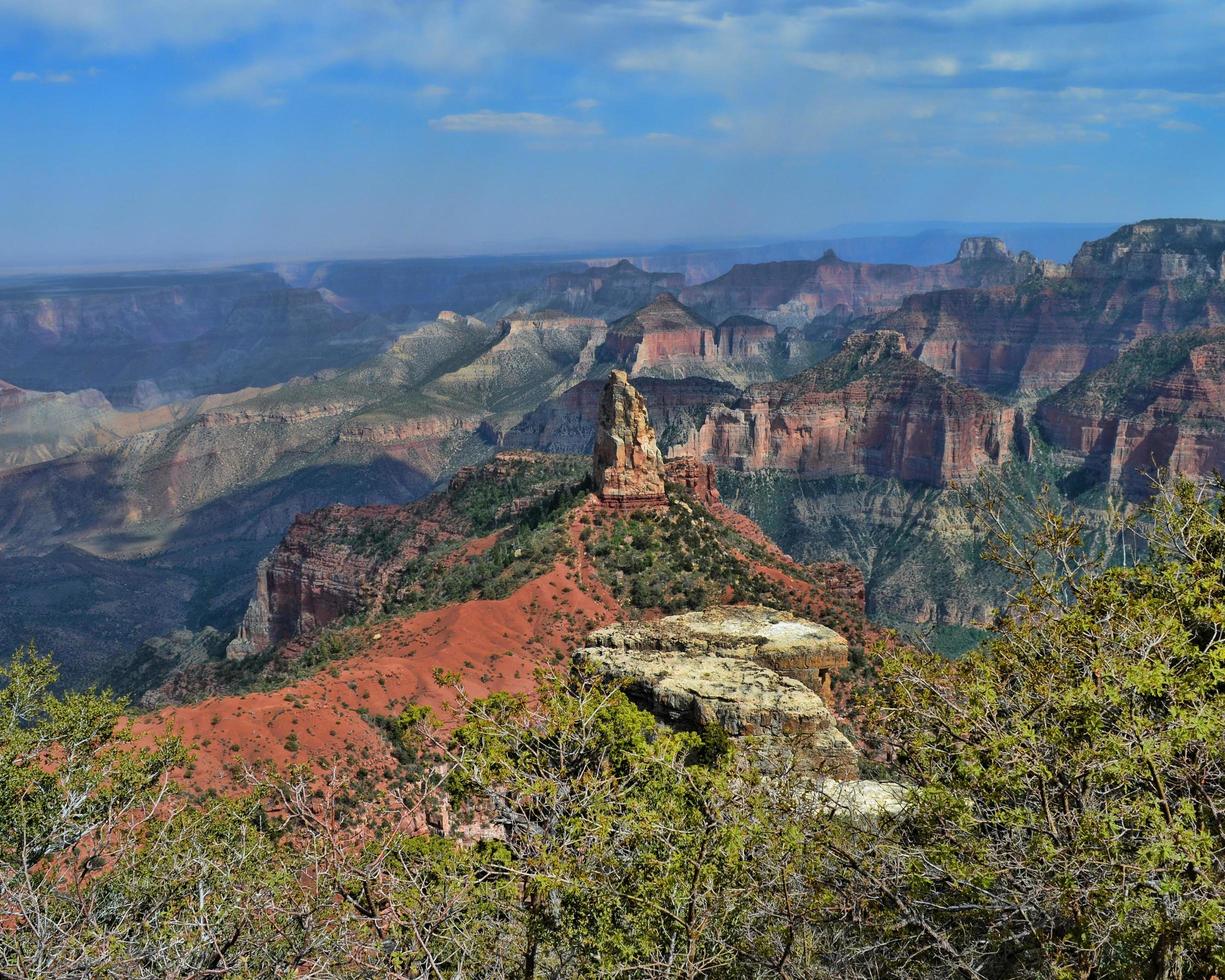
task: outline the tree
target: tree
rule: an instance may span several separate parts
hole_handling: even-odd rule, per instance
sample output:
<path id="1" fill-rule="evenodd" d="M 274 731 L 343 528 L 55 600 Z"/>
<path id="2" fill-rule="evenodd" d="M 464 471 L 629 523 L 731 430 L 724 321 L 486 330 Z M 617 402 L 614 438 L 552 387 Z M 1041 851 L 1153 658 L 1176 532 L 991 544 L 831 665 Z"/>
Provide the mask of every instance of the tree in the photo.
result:
<path id="1" fill-rule="evenodd" d="M 995 501 L 980 511 L 994 530 L 993 555 L 1023 583 L 997 625 L 997 637 L 957 663 L 903 649 L 886 658 L 873 704 L 875 735 L 893 752 L 898 773 L 912 788 L 906 815 L 877 837 L 859 842 L 868 935 L 887 936 L 916 975 L 983 977 L 1202 977 L 1225 968 L 1225 496 L 1221 484 L 1205 488 L 1178 479 L 1161 485 L 1149 509 L 1148 554 L 1138 565 L 1109 568 L 1084 555 L 1079 524 L 1050 510 L 1020 539 L 1011 534 Z"/>

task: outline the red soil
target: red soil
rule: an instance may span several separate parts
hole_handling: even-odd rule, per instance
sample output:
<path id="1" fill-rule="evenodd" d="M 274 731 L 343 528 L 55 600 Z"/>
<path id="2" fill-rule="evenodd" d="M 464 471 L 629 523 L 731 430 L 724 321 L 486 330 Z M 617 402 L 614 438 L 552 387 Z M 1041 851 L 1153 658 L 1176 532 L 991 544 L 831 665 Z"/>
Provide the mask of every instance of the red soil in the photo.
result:
<path id="1" fill-rule="evenodd" d="M 526 692 L 534 688 L 534 670 L 559 664 L 589 631 L 616 620 L 619 609 L 603 587 L 592 573 L 573 570 L 562 562 L 502 600 L 475 600 L 353 630 L 364 643 L 360 654 L 276 691 L 214 698 L 137 719 L 137 731 L 151 735 L 169 723 L 196 751 L 195 771 L 187 781 L 197 790 L 234 788 L 230 770 L 235 763 L 310 764 L 322 773 L 336 766 L 342 774 L 363 768 L 376 776 L 393 763 L 388 744 L 362 714 L 391 716 L 412 703 L 431 706 L 446 723 L 455 692 L 434 682 L 435 670 L 459 672 L 466 692 L 477 697 L 493 691 Z M 285 747 L 290 735 L 296 735 L 297 751 Z"/>

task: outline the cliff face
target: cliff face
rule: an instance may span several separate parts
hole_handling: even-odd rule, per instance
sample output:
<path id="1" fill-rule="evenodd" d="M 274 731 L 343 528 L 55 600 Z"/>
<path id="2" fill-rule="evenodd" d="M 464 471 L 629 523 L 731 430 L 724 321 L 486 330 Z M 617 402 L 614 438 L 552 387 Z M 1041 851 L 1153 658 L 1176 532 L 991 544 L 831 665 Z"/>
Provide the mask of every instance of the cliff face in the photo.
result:
<path id="1" fill-rule="evenodd" d="M 1225 280 L 1225 222 L 1188 219 L 1158 219 L 1123 226 L 1107 237 L 1087 243 L 1079 250 L 1072 263 L 1072 274 L 1081 278 L 1120 278 L 1143 282 L 1184 280 L 1189 279 L 1209 282 Z"/>
<path id="2" fill-rule="evenodd" d="M 730 317 L 717 327 L 682 304 L 671 293 L 661 293 L 649 304 L 609 325 L 606 339 L 597 352 L 598 361 L 623 367 L 634 377 L 645 375 L 675 378 L 700 376 L 731 380 L 750 375 L 755 377 L 770 376 L 770 360 L 775 350 L 779 332 L 772 325 L 748 316 Z"/>
<path id="3" fill-rule="evenodd" d="M 1018 411 L 959 384 L 909 357 L 899 333 L 852 334 L 839 355 L 789 380 L 751 387 L 733 407 L 713 409 L 697 435 L 698 456 L 703 460 L 738 470 L 777 469 L 813 478 L 853 474 L 918 481 L 937 487 L 973 479 L 981 467 L 1000 463 L 1011 456 Z"/>
<path id="4" fill-rule="evenodd" d="M 1225 328 L 1156 337 L 1137 345 L 1112 365 L 1084 377 L 1039 404 L 1037 418 L 1046 439 L 1083 464 L 1082 479 L 1117 484 L 1132 496 L 1146 497 L 1149 487 L 1148 476 L 1163 467 L 1200 481 L 1225 468 Z"/>
<path id="5" fill-rule="evenodd" d="M 228 659 L 243 659 L 299 635 L 310 633 L 368 605 L 384 590 L 392 577 L 429 548 L 460 537 L 445 527 L 445 509 L 436 506 L 373 506 L 358 508 L 339 505 L 297 516 L 278 547 L 258 565 L 255 590 L 236 637 L 227 648 Z"/>
<path id="6" fill-rule="evenodd" d="M 905 335 L 914 355 L 926 364 L 977 388 L 1004 393 L 1058 388 L 1113 361 L 1123 350 L 1148 337 L 1185 329 L 1225 325 L 1225 287 L 1221 280 L 1222 252 L 1225 248 L 1225 223 L 1163 221 L 1127 226 L 1108 238 L 1085 244 L 1069 267 L 1039 268 L 1020 286 L 945 290 L 907 297 L 897 312 L 854 323 L 850 329 L 892 329 Z"/>
<path id="7" fill-rule="evenodd" d="M 512 488 L 505 512 L 493 516 L 507 519 L 549 495 L 574 476 L 574 460 L 528 453 L 505 453 L 480 466 L 460 469 L 446 490 L 409 504 L 355 507 L 337 505 L 298 515 L 281 541 L 258 565 L 254 593 L 247 607 L 238 634 L 227 650 L 229 659 L 243 659 L 304 634 L 310 634 L 342 617 L 374 608 L 390 597 L 408 565 L 432 549 L 467 542 L 471 548 L 482 543 L 472 541 L 474 526 L 470 496 L 481 497 L 483 487 Z M 462 561 L 471 555 L 460 552 L 455 560 Z"/>
<path id="8" fill-rule="evenodd" d="M 841 261 L 831 250 L 817 261 L 772 262 L 753 265 L 739 265 L 711 282 L 685 288 L 680 299 L 708 317 L 718 319 L 732 314 L 749 313 L 780 325 L 801 325 L 818 316 L 840 309 L 859 315 L 895 308 L 905 296 L 934 289 L 1018 282 L 1033 265 L 1032 257 L 1013 258 L 999 239 L 966 239 L 954 261 L 933 267 Z"/>

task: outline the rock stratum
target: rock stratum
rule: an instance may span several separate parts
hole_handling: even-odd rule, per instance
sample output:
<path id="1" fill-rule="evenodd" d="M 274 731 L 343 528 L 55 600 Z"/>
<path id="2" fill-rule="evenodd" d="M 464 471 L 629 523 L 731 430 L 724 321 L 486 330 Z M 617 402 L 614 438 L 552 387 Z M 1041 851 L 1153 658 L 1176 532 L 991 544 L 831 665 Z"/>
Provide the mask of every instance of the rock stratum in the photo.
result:
<path id="1" fill-rule="evenodd" d="M 1165 468 L 1196 480 L 1205 480 L 1225 468 L 1225 327 L 1155 337 L 1140 343 L 1111 365 L 1084 376 L 1039 404 L 1037 418 L 1044 437 L 1080 465 L 1079 480 L 1083 483 L 1111 483 L 1137 498 L 1146 497 L 1157 471 Z"/>
<path id="2" fill-rule="evenodd" d="M 650 623 L 618 623 L 592 632 L 575 656 L 575 662 L 625 686 L 630 698 L 668 724 L 692 731 L 716 724 L 734 738 L 765 736 L 768 741 L 786 740 L 796 758 L 825 774 L 847 779 L 856 776 L 858 757 L 820 693 L 830 696 L 829 673 L 847 666 L 847 641 L 830 629 L 772 609 L 753 607 L 718 607 L 664 618 Z"/>
<path id="3" fill-rule="evenodd" d="M 813 478 L 859 474 L 942 486 L 974 480 L 982 466 L 997 466 L 1012 456 L 1019 411 L 960 384 L 910 357 L 903 337 L 895 332 L 854 333 L 835 357 L 788 380 L 749 388 L 733 406 L 714 408 L 696 434 L 694 449 L 701 460 L 737 470 L 777 469 Z"/>
<path id="4" fill-rule="evenodd" d="M 1225 286 L 1220 277 L 1221 238 L 1225 235 L 1225 222 L 1164 220 L 1125 226 L 1108 238 L 1085 244 L 1069 266 L 1038 265 L 1021 284 L 939 290 L 907 297 L 897 311 L 850 323 L 845 329 L 888 329 L 904 334 L 914 357 L 964 383 L 993 393 L 1010 394 L 1056 389 L 1114 361 L 1123 351 L 1147 337 L 1189 329 L 1213 327 L 1225 323 Z"/>

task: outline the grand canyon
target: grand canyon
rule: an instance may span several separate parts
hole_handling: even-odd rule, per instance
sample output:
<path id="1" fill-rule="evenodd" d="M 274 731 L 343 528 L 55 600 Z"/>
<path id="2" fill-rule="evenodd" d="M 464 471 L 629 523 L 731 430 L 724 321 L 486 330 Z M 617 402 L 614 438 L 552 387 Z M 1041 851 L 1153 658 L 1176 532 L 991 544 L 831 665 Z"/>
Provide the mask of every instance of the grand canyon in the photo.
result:
<path id="1" fill-rule="evenodd" d="M 1209 1 L 895 0 L 518 0 L 0 1 L 0 528 L 0 980 L 370 980 L 949 980 L 1198 980 L 1225 976 L 1225 196 L 1215 163 L 1225 149 L 1222 12 Z"/>
<path id="2" fill-rule="evenodd" d="M 1151 473 L 1163 466 L 1202 479 L 1220 464 L 1222 449 L 1215 425 L 1213 337 L 1222 317 L 1221 223 L 1146 221 L 1084 245 L 1067 264 L 1013 255 L 998 239 L 968 238 L 950 262 L 934 266 L 851 264 L 833 257 L 737 266 L 708 282 L 685 286 L 677 273 L 647 273 L 624 260 L 581 273 L 553 266 L 455 272 L 457 283 L 476 278 L 477 303 L 509 274 L 512 291 L 473 313 L 431 309 L 423 322 L 394 322 L 422 304 L 452 299 L 431 279 L 423 290 L 394 263 L 311 272 L 323 284 L 309 290 L 269 271 L 105 281 L 99 290 L 66 280 L 49 299 L 34 299 L 27 284 L 2 297 L 12 342 L 28 352 L 0 388 L 0 536 L 9 601 L 0 628 L 10 646 L 30 638 L 71 652 L 67 675 L 79 681 L 100 678 L 143 648 L 198 650 L 201 632 L 237 630 L 257 572 L 297 516 L 328 505 L 400 505 L 445 486 L 455 473 L 505 449 L 584 454 L 592 451 L 603 378 L 620 369 L 639 385 L 654 418 L 663 455 L 714 465 L 725 503 L 762 523 L 780 545 L 805 561 L 848 561 L 865 577 L 867 609 L 879 622 L 955 641 L 987 626 L 1001 599 L 1000 583 L 975 557 L 977 534 L 956 496 L 966 488 L 1002 478 L 1023 489 L 1050 481 L 1088 515 L 1101 514 L 1113 493 L 1139 503 Z M 158 353 L 134 369 L 193 344 L 200 372 L 192 382 L 157 373 L 108 386 L 48 392 L 28 387 L 65 356 L 115 379 L 89 352 L 124 336 Z M 231 364 L 242 364 L 247 387 L 233 388 Z M 320 358 L 334 366 L 283 378 Z M 157 312 L 170 301 L 179 318 L 168 324 Z M 234 350 L 234 336 L 252 345 L 250 357 Z M 67 614 L 48 615 L 71 592 Z M 257 370 L 259 350 L 277 354 Z"/>

